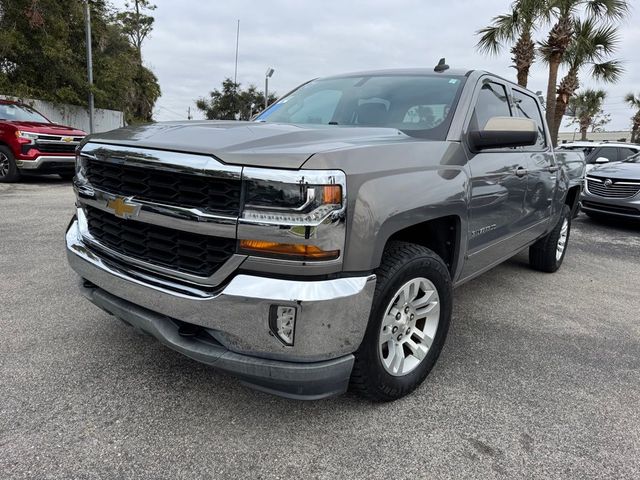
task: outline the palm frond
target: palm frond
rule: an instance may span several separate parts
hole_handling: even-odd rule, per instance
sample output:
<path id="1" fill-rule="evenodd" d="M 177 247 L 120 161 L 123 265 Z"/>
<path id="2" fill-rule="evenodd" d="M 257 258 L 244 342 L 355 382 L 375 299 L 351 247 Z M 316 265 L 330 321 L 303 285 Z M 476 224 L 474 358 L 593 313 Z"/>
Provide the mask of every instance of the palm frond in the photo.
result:
<path id="1" fill-rule="evenodd" d="M 613 83 L 617 82 L 624 71 L 622 64 L 619 60 L 611 60 L 606 62 L 598 63 L 593 63 L 591 70 L 592 76 L 598 79 L 608 83 Z"/>
<path id="2" fill-rule="evenodd" d="M 502 47 L 502 42 L 509 42 L 514 40 L 518 35 L 521 29 L 521 25 L 517 21 L 518 16 L 514 10 L 509 14 L 505 14 L 494 17 L 490 25 L 477 31 L 476 34 L 481 36 L 476 46 L 480 52 L 491 55 L 495 55 L 499 53 Z"/>
<path id="3" fill-rule="evenodd" d="M 628 1 L 624 0 L 586 0 L 586 9 L 588 14 L 592 15 L 596 18 L 601 18 L 613 20 L 620 20 L 626 17 L 630 11 L 630 6 Z"/>
<path id="4" fill-rule="evenodd" d="M 600 63 L 604 62 L 615 52 L 619 45 L 619 38 L 617 28 L 611 24 L 599 24 L 591 18 L 586 19 L 575 19 L 574 26 L 575 35 L 564 54 L 563 58 L 563 62 L 567 64 L 572 68 L 577 69 L 586 64 L 593 63 Z"/>
<path id="5" fill-rule="evenodd" d="M 624 100 L 627 104 L 628 103 L 631 107 L 640 109 L 640 94 L 637 96 L 632 92 L 625 94 Z"/>
<path id="6" fill-rule="evenodd" d="M 592 117 L 598 113 L 601 110 L 603 101 L 606 97 L 606 92 L 603 90 L 586 89 L 581 92 L 576 93 L 576 95 L 569 100 L 569 111 L 572 116 L 581 117 Z"/>

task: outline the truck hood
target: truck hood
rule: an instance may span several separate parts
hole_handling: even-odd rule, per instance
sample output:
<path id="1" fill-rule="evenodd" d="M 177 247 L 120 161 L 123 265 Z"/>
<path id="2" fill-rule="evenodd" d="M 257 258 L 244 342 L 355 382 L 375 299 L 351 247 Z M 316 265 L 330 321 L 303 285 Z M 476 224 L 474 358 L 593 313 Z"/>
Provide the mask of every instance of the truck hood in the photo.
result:
<path id="1" fill-rule="evenodd" d="M 9 124 L 18 130 L 22 130 L 42 134 L 76 136 L 85 136 L 86 132 L 66 126 L 53 123 L 48 123 L 24 121 L 9 121 L 5 120 L 1 122 Z"/>
<path id="2" fill-rule="evenodd" d="M 92 142 L 195 153 L 211 155 L 226 163 L 262 167 L 300 168 L 310 156 L 316 153 L 364 145 L 404 141 L 412 139 L 395 128 L 369 128 L 314 125 L 271 124 L 255 122 L 221 121 L 201 121 L 199 122 L 185 122 L 159 123 L 141 126 L 133 126 L 93 135 L 86 139 Z"/>
<path id="3" fill-rule="evenodd" d="M 609 178 L 621 180 L 640 180 L 640 163 L 628 162 L 612 162 L 605 165 L 599 166 L 591 169 L 588 175 L 593 177 L 604 178 Z"/>

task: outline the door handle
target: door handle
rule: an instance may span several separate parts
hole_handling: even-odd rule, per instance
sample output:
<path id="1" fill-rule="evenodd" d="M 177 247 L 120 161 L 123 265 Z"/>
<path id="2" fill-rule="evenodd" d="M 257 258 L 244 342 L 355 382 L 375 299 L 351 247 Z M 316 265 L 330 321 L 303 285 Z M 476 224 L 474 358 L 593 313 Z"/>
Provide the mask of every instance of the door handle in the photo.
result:
<path id="1" fill-rule="evenodd" d="M 515 171 L 515 175 L 519 177 L 523 177 L 528 174 L 528 170 L 523 167 L 518 167 Z"/>
<path id="2" fill-rule="evenodd" d="M 553 165 L 548 167 L 548 171 L 551 173 L 554 173 L 558 171 L 560 167 L 557 165 Z"/>

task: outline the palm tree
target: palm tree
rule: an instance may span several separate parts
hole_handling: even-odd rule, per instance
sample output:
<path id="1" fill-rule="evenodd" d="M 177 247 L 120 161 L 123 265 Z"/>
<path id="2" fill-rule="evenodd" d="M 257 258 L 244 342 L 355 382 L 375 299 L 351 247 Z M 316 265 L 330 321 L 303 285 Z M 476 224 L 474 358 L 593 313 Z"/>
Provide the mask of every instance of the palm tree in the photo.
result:
<path id="1" fill-rule="evenodd" d="M 632 118 L 632 123 L 631 142 L 636 143 L 640 142 L 640 94 L 636 96 L 631 92 L 624 97 L 624 101 L 631 107 L 637 110 L 635 114 Z"/>
<path id="2" fill-rule="evenodd" d="M 549 11 L 556 18 L 556 22 L 551 29 L 546 40 L 540 44 L 540 51 L 549 66 L 546 102 L 546 116 L 550 129 L 557 131 L 559 127 L 555 127 L 553 123 L 555 115 L 556 95 L 556 90 L 559 68 L 565 59 L 565 54 L 575 37 L 576 32 L 575 28 L 576 22 L 580 17 L 581 11 L 585 10 L 588 17 L 595 21 L 601 20 L 614 21 L 623 19 L 629 13 L 629 2 L 625 0 L 549 0 Z"/>
<path id="3" fill-rule="evenodd" d="M 511 50 L 513 65 L 517 72 L 517 83 L 526 88 L 530 69 L 535 60 L 535 44 L 532 38 L 532 34 L 540 20 L 549 21 L 547 4 L 549 0 L 516 0 L 511 5 L 511 13 L 494 17 L 490 25 L 476 32 L 481 37 L 476 46 L 480 52 L 490 55 L 496 55 L 501 51 L 504 42 L 513 44 Z"/>
<path id="4" fill-rule="evenodd" d="M 587 140 L 587 133 L 588 129 L 593 123 L 594 119 L 601 111 L 603 102 L 606 97 L 606 92 L 603 90 L 597 90 L 587 89 L 576 95 L 569 100 L 569 106 L 578 124 L 581 135 L 581 140 Z"/>
<path id="5" fill-rule="evenodd" d="M 547 116 L 552 115 L 549 127 L 554 146 L 557 142 L 557 138 L 563 115 L 565 114 L 569 101 L 579 87 L 579 73 L 584 67 L 589 67 L 589 72 L 592 78 L 610 83 L 618 80 L 623 70 L 619 61 L 607 58 L 617 49 L 618 37 L 616 28 L 610 24 L 599 25 L 592 17 L 585 20 L 575 19 L 572 27 L 573 37 L 565 52 L 563 62 L 568 66 L 568 71 L 558 86 L 553 110 L 547 105 Z"/>

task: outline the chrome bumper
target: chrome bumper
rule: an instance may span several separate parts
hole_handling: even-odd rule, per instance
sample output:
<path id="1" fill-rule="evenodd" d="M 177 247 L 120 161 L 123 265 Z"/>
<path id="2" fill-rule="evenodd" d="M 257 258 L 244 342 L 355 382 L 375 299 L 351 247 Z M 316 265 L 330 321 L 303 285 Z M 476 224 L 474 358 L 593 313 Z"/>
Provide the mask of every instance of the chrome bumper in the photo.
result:
<path id="1" fill-rule="evenodd" d="M 54 163 L 59 164 L 61 163 L 68 164 L 70 168 L 75 166 L 75 155 L 64 155 L 62 156 L 41 156 L 37 157 L 33 160 L 16 160 L 16 165 L 19 169 L 24 170 L 37 170 L 46 167 L 48 163 Z"/>
<path id="2" fill-rule="evenodd" d="M 110 295 L 160 315 L 203 327 L 227 350 L 243 355 L 290 362 L 316 362 L 339 358 L 353 353 L 359 346 L 365 333 L 375 288 L 375 275 L 318 281 L 288 280 L 238 274 L 220 291 L 211 293 L 187 289 L 174 289 L 169 282 L 133 271 L 100 256 L 83 242 L 79 234 L 77 221 L 73 220 L 66 234 L 67 255 L 70 265 L 80 276 Z M 285 346 L 271 332 L 269 326 L 269 310 L 273 304 L 295 306 L 298 311 L 294 346 Z"/>

